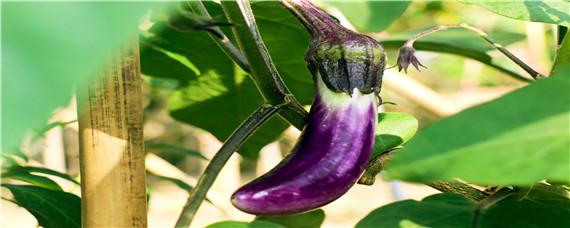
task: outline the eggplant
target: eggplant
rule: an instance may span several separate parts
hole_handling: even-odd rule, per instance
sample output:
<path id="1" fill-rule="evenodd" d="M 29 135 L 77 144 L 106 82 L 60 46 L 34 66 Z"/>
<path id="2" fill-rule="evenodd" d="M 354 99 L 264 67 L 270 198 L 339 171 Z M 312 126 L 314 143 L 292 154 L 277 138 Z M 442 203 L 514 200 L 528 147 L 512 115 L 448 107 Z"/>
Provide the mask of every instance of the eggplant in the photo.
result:
<path id="1" fill-rule="evenodd" d="M 305 58 L 309 69 L 313 76 L 316 93 L 305 128 L 290 155 L 269 172 L 238 189 L 231 197 L 232 205 L 245 212 L 258 215 L 278 215 L 298 213 L 318 208 L 337 199 L 349 190 L 362 174 L 370 158 L 374 142 L 381 79 L 385 66 L 385 56 L 383 47 L 370 37 L 353 32 L 343 27 L 325 13 L 305 0 L 290 2 L 294 11 L 314 37 Z"/>

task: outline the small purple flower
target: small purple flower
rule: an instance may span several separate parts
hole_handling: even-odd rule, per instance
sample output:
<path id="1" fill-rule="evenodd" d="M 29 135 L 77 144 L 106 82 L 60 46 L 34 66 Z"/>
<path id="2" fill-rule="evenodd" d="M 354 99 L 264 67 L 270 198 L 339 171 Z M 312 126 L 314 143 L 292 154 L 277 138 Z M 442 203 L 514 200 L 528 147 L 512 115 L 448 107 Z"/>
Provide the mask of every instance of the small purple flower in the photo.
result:
<path id="1" fill-rule="evenodd" d="M 419 66 L 426 68 L 425 66 L 421 64 L 414 54 L 416 50 L 412 47 L 408 46 L 404 46 L 399 49 L 399 53 L 396 65 L 398 66 L 398 71 L 401 71 L 403 68 L 406 74 L 407 70 L 410 64 L 414 66 L 418 71 L 420 71 Z"/>

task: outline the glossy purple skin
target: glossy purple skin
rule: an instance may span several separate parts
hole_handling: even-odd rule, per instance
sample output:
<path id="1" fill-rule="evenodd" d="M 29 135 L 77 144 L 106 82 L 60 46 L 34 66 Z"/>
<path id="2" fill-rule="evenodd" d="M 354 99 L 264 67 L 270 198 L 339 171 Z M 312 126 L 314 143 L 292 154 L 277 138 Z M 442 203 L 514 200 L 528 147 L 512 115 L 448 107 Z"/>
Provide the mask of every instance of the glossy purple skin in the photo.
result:
<path id="1" fill-rule="evenodd" d="M 357 180 L 367 165 L 373 147 L 376 123 L 376 114 L 375 101 L 364 107 L 352 103 L 345 108 L 327 107 L 323 102 L 321 96 L 317 95 L 310 111 L 308 123 L 290 156 L 269 172 L 237 190 L 232 196 L 232 202 L 234 206 L 245 212 L 258 215 L 270 215 L 299 213 L 320 207 L 342 196 Z"/>

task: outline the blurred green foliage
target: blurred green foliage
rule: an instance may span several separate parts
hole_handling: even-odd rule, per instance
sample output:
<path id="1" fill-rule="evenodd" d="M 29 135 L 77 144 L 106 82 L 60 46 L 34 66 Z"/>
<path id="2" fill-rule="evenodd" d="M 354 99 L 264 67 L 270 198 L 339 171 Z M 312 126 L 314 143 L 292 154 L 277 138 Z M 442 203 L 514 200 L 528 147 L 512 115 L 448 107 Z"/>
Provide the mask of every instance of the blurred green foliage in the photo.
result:
<path id="1" fill-rule="evenodd" d="M 86 81 L 94 73 L 96 68 L 102 67 L 106 59 L 112 55 L 113 50 L 136 37 L 137 29 L 142 17 L 150 8 L 163 3 L 159 2 L 23 2 L 9 1 L 2 3 L 2 77 L 2 151 L 11 150 L 17 147 L 26 130 L 44 125 L 50 114 L 55 109 L 68 104 L 75 86 Z"/>

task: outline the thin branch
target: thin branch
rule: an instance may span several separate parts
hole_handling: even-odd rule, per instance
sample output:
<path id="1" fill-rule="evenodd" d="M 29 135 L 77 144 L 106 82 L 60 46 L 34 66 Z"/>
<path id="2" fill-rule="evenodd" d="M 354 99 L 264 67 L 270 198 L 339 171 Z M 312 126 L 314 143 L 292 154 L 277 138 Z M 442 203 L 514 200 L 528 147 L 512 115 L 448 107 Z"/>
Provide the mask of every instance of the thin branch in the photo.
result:
<path id="1" fill-rule="evenodd" d="M 443 192 L 447 192 L 459 194 L 471 200 L 476 201 L 480 201 L 484 199 L 489 195 L 467 184 L 456 181 L 437 181 L 439 182 L 434 182 L 426 185 Z"/>
<path id="2" fill-rule="evenodd" d="M 185 205 L 179 217 L 175 227 L 189 227 L 197 211 L 204 200 L 208 191 L 214 182 L 223 167 L 232 155 L 260 126 L 266 122 L 279 110 L 280 106 L 264 105 L 255 110 L 228 138 L 212 159 L 199 179 L 197 185 L 193 188 Z"/>
<path id="3" fill-rule="evenodd" d="M 220 28 L 216 26 L 211 28 L 216 34 L 221 35 L 221 38 L 209 32 L 208 33 L 210 37 L 218 46 L 222 51 L 242 68 L 245 72 L 249 72 L 250 70 L 249 62 L 236 46 L 234 46 L 230 39 L 224 34 Z M 189 0 L 187 3 L 191 10 L 198 15 L 203 17 L 208 20 L 213 20 L 213 19 L 202 2 L 203 1 Z"/>
<path id="4" fill-rule="evenodd" d="M 526 71 L 532 78 L 536 79 L 544 76 L 539 73 L 533 69 L 498 43 L 493 39 L 489 35 L 483 31 L 479 29 L 464 23 L 460 24 L 441 25 L 434 27 L 430 29 L 417 34 L 408 40 L 402 47 L 413 47 L 413 43 L 417 40 L 421 38 L 436 32 L 446 30 L 452 28 L 462 28 L 477 33 L 481 37 L 489 44 L 493 47 L 498 50 L 515 63 Z"/>

